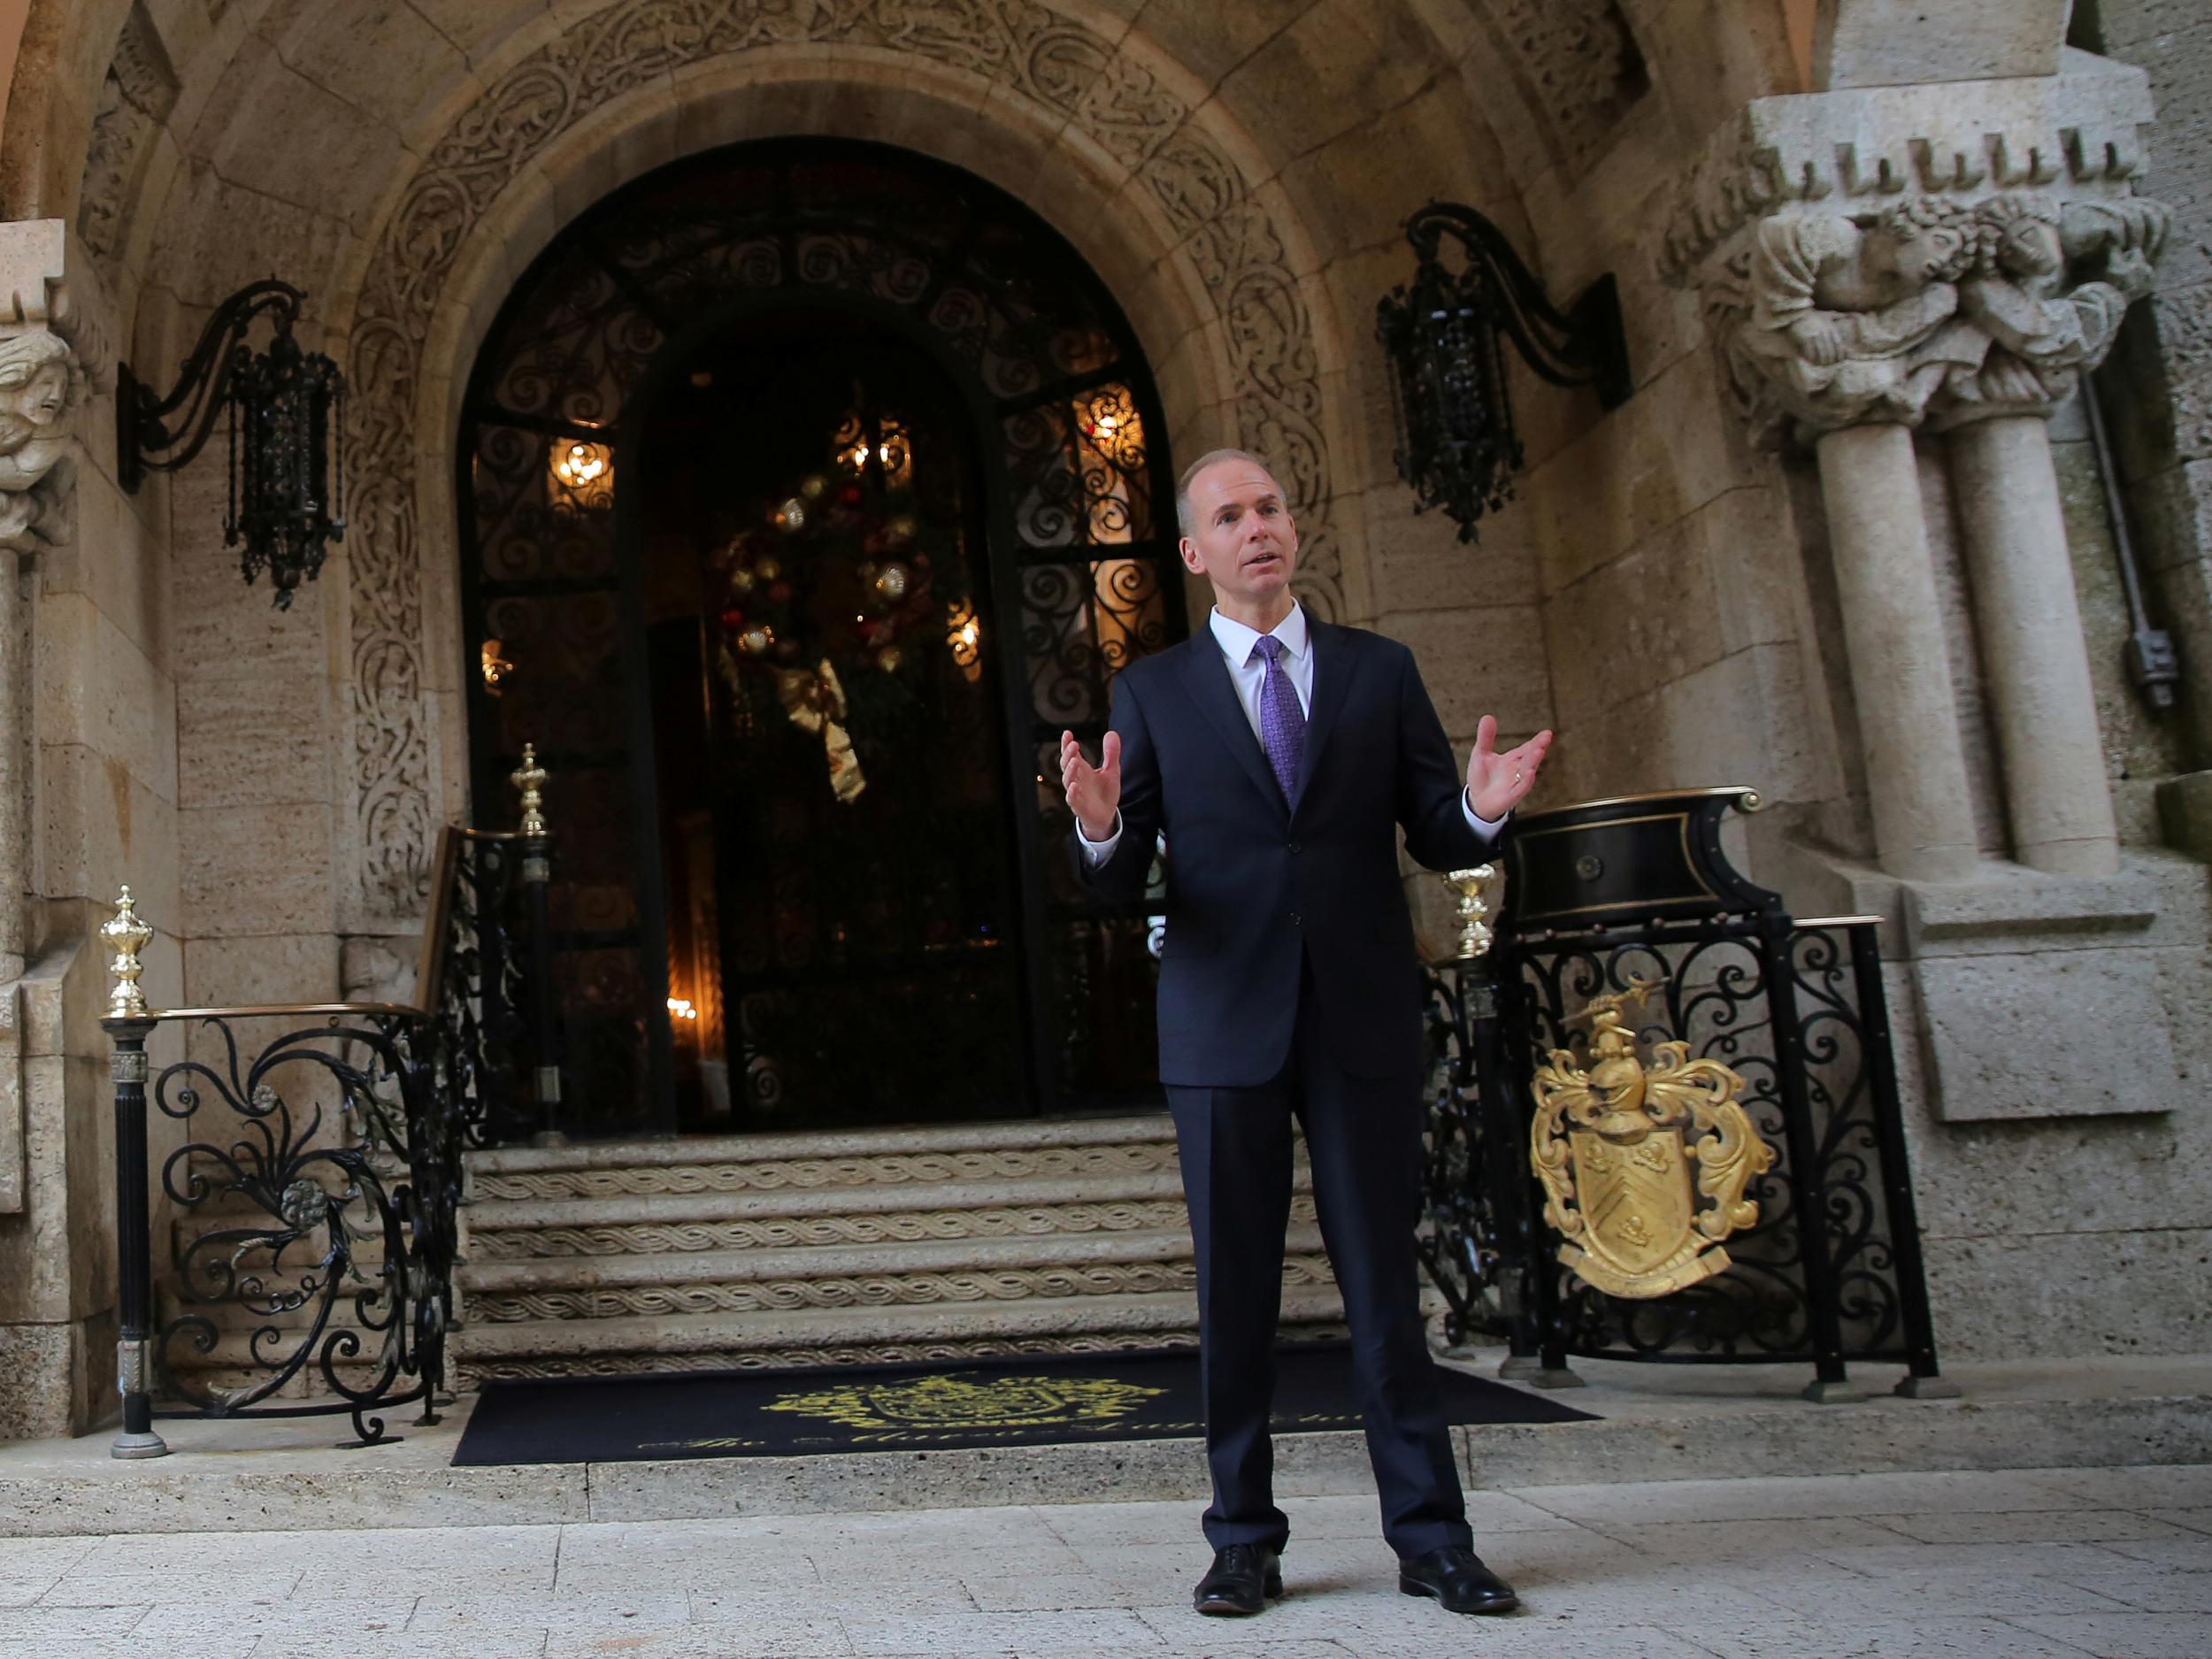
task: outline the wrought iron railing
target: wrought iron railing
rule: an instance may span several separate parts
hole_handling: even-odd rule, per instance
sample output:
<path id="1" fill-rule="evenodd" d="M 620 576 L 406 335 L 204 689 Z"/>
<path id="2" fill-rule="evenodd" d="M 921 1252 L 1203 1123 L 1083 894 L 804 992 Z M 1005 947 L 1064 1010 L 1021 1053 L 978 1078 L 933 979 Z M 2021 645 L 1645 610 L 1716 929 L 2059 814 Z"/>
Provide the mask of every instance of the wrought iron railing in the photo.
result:
<path id="1" fill-rule="evenodd" d="M 383 1413 L 416 1402 L 432 1424 L 443 1386 L 462 1178 L 457 1119 L 436 1084 L 442 1043 L 437 1023 L 424 1010 L 388 1004 L 119 1011 L 103 1023 L 113 1041 L 120 1287 L 119 1375 L 125 1425 L 117 1455 L 157 1455 L 167 1448 L 152 1429 L 154 1417 L 349 1416 L 362 1444 L 389 1438 Z M 155 1179 L 179 1221 L 167 1312 L 160 1307 L 149 1220 Z M 185 1056 L 152 1070 L 147 1045 L 165 1026 L 182 1035 Z M 167 1127 L 157 1171 L 149 1129 Z"/>
<path id="2" fill-rule="evenodd" d="M 546 902 L 550 842 L 540 801 L 545 775 L 525 749 L 521 828 L 506 833 L 450 826 L 443 833 L 412 1004 L 361 1002 L 150 1010 L 139 990 L 138 952 L 150 937 L 125 888 L 116 918 L 103 929 L 118 982 L 109 1015 L 116 1109 L 119 1302 L 119 1383 L 125 1422 L 117 1456 L 157 1456 L 168 1448 L 151 1425 L 156 1417 L 349 1416 L 361 1444 L 391 1439 L 384 1413 L 418 1402 L 432 1424 L 444 1388 L 464 1195 L 463 1149 L 522 1138 L 557 1144 L 561 1062 Z M 174 1248 L 157 1253 L 151 1223 L 158 1191 Z M 149 1043 L 181 1055 L 155 1068 Z"/>
<path id="3" fill-rule="evenodd" d="M 1874 918 L 1793 920 L 1775 895 L 1746 881 L 1720 852 L 1719 821 L 1748 791 L 1701 791 L 1530 815 L 1509 842 L 1506 910 L 1489 954 L 1439 964 L 1427 975 L 1432 1073 L 1422 1256 L 1447 1303 L 1447 1337 L 1506 1341 L 1509 1374 L 1567 1385 L 1569 1356 L 1679 1363 L 1810 1362 L 1813 1398 L 1841 1397 L 1849 1362 L 1902 1361 L 1901 1393 L 1924 1397 L 1955 1392 L 1938 1373 Z M 1754 1206 L 1732 1225 L 1701 1205 L 1701 1174 L 1718 1157 L 1686 1128 L 1658 1136 L 1645 1171 L 1624 1183 L 1609 1149 L 1638 1148 L 1654 1116 L 1609 1118 L 1610 1142 L 1593 1126 L 1609 1107 L 1660 1098 L 1667 1041 L 1683 1042 L 1685 1059 L 1719 1062 L 1741 1081 L 1729 1086 L 1759 1144 L 1741 1197 Z M 1655 1230 L 1682 1229 L 1675 1288 L 1662 1271 L 1613 1294 L 1623 1276 L 1589 1264 L 1605 1207 L 1640 1229 L 1640 1204 Z M 1548 1191 L 1531 1169 L 1546 1064 L 1586 1108 L 1574 1147 L 1597 1161 Z M 1595 1010 L 1653 1062 L 1605 1077 L 1584 1016 Z"/>

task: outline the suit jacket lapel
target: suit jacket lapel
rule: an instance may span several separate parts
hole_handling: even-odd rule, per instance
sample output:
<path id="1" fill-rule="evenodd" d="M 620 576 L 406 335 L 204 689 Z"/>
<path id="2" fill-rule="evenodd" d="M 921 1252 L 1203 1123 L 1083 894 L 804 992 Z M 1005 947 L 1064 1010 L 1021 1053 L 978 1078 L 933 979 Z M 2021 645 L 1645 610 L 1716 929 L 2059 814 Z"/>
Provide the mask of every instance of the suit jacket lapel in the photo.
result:
<path id="1" fill-rule="evenodd" d="M 1350 634 L 1328 624 L 1309 619 L 1309 649 L 1313 654 L 1313 680 L 1306 738 L 1294 810 L 1310 788 L 1323 757 L 1324 749 L 1344 706 L 1349 685 L 1356 672 L 1358 657 L 1352 648 Z"/>
<path id="2" fill-rule="evenodd" d="M 1183 664 L 1185 683 L 1199 710 L 1268 799 L 1280 803 L 1283 796 L 1273 772 L 1242 708 L 1219 644 L 1208 630 L 1189 641 Z"/>

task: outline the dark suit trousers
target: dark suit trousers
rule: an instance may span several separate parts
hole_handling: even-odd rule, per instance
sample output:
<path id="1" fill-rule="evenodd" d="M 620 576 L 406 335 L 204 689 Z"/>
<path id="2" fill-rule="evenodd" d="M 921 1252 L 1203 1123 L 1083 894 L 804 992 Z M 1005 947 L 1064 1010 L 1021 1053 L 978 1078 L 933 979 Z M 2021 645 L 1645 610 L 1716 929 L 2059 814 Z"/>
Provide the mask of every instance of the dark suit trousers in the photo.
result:
<path id="1" fill-rule="evenodd" d="M 1281 1074 L 1256 1087 L 1168 1087 L 1194 1245 L 1200 1307 L 1201 1365 L 1213 1497 L 1202 1526 L 1212 1548 L 1252 1542 L 1280 1549 L 1288 1521 L 1273 1502 L 1269 1418 L 1274 1380 L 1273 1355 L 1292 1179 L 1294 1116 L 1308 1140 L 1320 1228 L 1346 1307 L 1356 1386 L 1379 1498 L 1384 1538 L 1402 1557 L 1471 1540 L 1438 1382 L 1421 1324 L 1414 1238 L 1418 1212 L 1421 1103 L 1418 1075 L 1387 1080 L 1348 1077 L 1333 1064 L 1317 1036 L 1310 970 L 1304 973 L 1291 1053 Z"/>

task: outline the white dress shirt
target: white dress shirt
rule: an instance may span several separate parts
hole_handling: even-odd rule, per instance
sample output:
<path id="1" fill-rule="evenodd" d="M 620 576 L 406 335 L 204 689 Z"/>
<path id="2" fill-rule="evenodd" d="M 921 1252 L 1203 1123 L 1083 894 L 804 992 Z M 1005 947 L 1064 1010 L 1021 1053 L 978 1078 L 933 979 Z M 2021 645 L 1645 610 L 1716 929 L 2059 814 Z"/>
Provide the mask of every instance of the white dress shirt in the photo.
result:
<path id="1" fill-rule="evenodd" d="M 1256 738 L 1261 736 L 1260 700 L 1266 673 L 1266 659 L 1256 649 L 1261 632 L 1225 616 L 1217 606 L 1210 615 L 1210 629 L 1224 654 L 1238 700 Z M 1314 666 L 1309 627 L 1302 605 L 1294 603 L 1288 615 L 1271 632 L 1284 646 L 1279 669 L 1287 676 L 1304 714 L 1310 718 Z M 1110 858 L 1122 833 L 1118 810 L 1114 828 L 1107 838 L 1094 842 L 1083 831 L 1079 819 L 1076 828 L 1087 862 L 1094 867 Z M 1504 820 L 1487 820 L 1476 814 L 1463 787 L 1461 804 L 1468 824 L 1486 841 L 1495 838 Z"/>

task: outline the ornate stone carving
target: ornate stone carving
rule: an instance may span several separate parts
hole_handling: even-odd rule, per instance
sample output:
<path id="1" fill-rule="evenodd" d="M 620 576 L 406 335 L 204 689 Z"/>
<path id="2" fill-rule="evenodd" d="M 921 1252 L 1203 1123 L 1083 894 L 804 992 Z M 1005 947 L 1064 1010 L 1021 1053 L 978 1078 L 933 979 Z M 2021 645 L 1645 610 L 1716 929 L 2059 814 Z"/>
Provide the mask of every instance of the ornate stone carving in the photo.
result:
<path id="1" fill-rule="evenodd" d="M 0 250 L 0 546 L 25 554 L 70 539 L 72 511 L 69 464 L 74 415 L 88 390 L 88 376 L 71 342 L 65 336 L 62 224 L 48 219 L 13 227 Z"/>
<path id="2" fill-rule="evenodd" d="M 2047 411 L 2073 391 L 2082 370 L 2103 360 L 2130 299 L 2147 291 L 2170 217 L 2162 204 L 2139 197 L 2064 204 L 2043 193 L 2006 192 L 1970 203 L 1949 196 L 1909 196 L 1866 215 L 1799 211 L 1759 220 L 1750 247 L 1732 259 L 1708 287 L 1709 312 L 1735 396 L 1757 442 L 1770 444 L 1869 421 L 1944 426 L 1998 414 Z"/>
<path id="3" fill-rule="evenodd" d="M 1302 591 L 1319 615 L 1342 612 L 1340 560 L 1333 529 L 1333 481 L 1320 433 L 1321 393 L 1312 314 L 1277 229 L 1226 152 L 1191 119 L 1192 106 L 1104 35 L 1030 0 L 979 0 L 953 7 L 905 0 L 739 0 L 710 9 L 689 0 L 617 0 L 572 22 L 500 75 L 432 147 L 381 233 L 362 286 L 349 350 L 353 526 L 349 541 L 352 810 L 357 902 L 375 916 L 413 918 L 427 900 L 433 806 L 431 734 L 425 718 L 420 545 L 415 489 L 416 406 L 429 321 L 459 253 L 499 196 L 557 137 L 612 100 L 687 65 L 769 45 L 850 46 L 915 57 L 975 73 L 1067 120 L 1129 165 L 1182 233 L 1225 326 L 1240 385 L 1240 441 L 1266 453 L 1302 507 Z"/>
<path id="4" fill-rule="evenodd" d="M 127 230 L 126 216 L 136 196 L 156 136 L 174 107 L 180 84 L 143 4 L 134 6 L 127 17 L 96 108 L 80 193 L 77 229 L 86 244 L 103 259 L 120 253 Z"/>
<path id="5" fill-rule="evenodd" d="M 2053 189 L 2068 200 L 2124 197 L 2143 167 L 2139 128 L 2153 118 L 2147 81 L 2139 71 L 2106 64 L 2093 71 L 2029 81 L 1997 81 L 1776 96 L 1756 100 L 1701 146 L 1673 192 L 1656 261 L 1661 276 L 1674 286 L 1689 286 L 1703 265 L 1732 257 L 1747 228 L 1765 216 L 1808 207 L 1856 219 L 1911 190 L 1967 200 L 2008 191 Z"/>
<path id="6" fill-rule="evenodd" d="M 1617 0 L 1488 0 L 1482 9 L 1531 107 L 1539 112 L 1548 152 L 1571 177 L 1579 177 L 1594 163 L 1621 119 L 1650 85 L 1644 60 Z"/>

